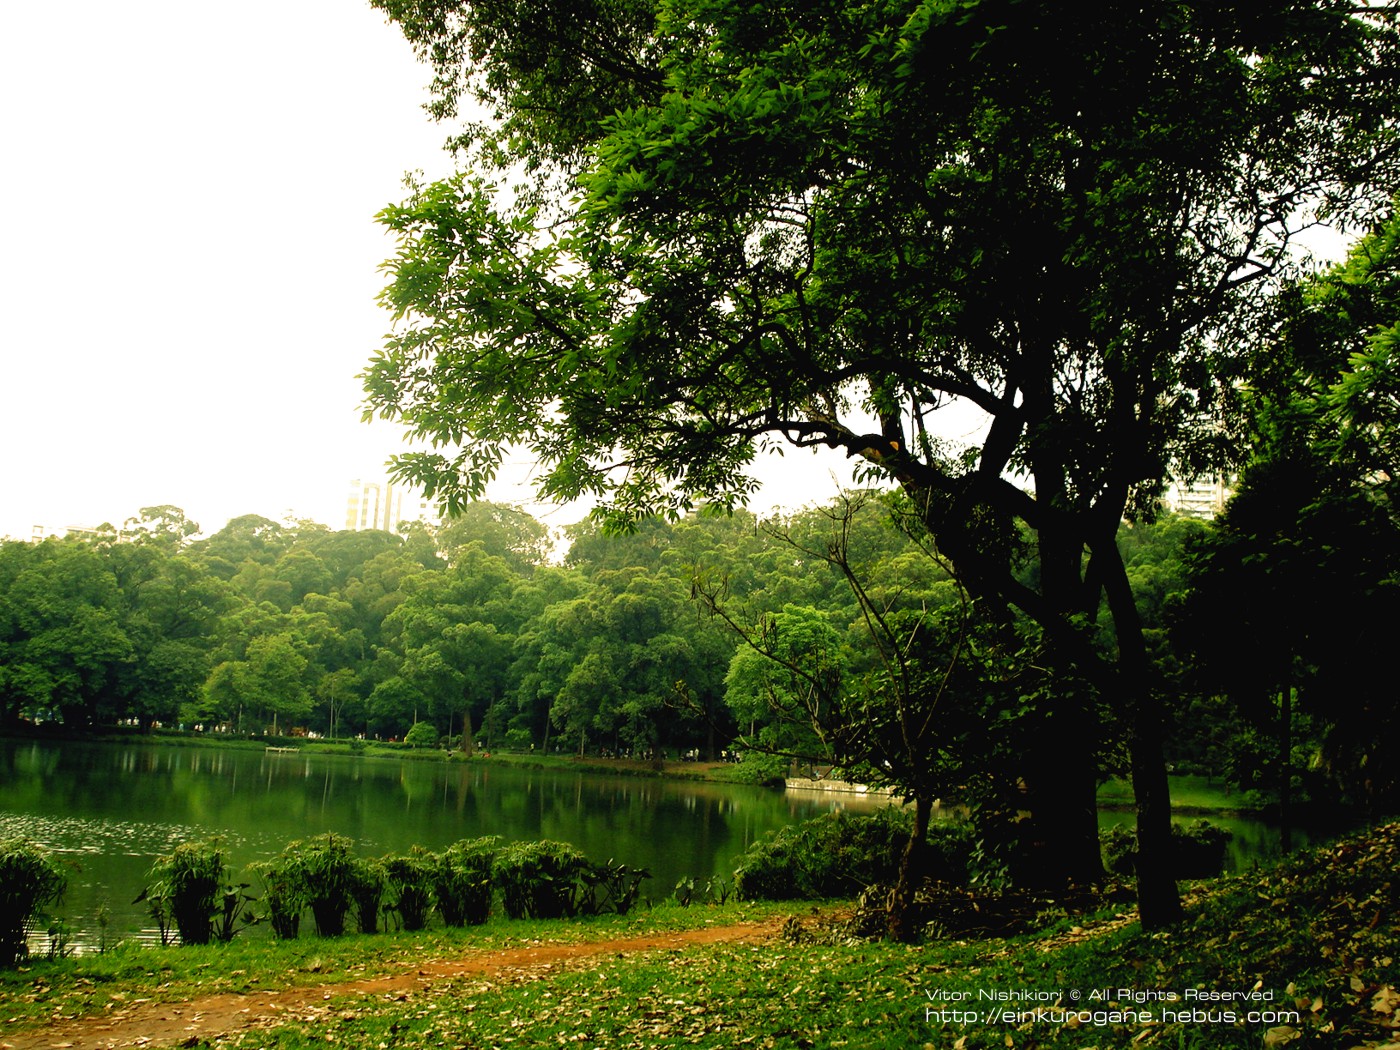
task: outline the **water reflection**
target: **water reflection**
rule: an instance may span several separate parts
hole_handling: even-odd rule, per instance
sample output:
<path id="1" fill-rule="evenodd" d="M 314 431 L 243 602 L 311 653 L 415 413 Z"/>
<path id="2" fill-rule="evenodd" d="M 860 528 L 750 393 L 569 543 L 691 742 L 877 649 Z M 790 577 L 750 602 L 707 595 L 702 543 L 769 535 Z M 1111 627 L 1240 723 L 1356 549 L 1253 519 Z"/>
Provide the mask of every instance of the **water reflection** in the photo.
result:
<path id="1" fill-rule="evenodd" d="M 880 797 L 818 791 L 780 792 L 732 785 L 520 769 L 482 762 L 463 764 L 128 744 L 101 745 L 0 740 L 0 837 L 27 836 L 55 849 L 71 868 L 69 893 L 59 911 L 82 946 L 134 936 L 153 941 L 158 936 L 141 906 L 133 904 L 153 858 L 186 840 L 218 836 L 236 869 L 279 852 L 288 841 L 330 831 L 355 839 L 364 855 L 401 852 L 416 844 L 435 850 L 461 839 L 494 833 L 508 840 L 555 839 L 572 842 L 594 860 L 613 860 L 650 869 L 654 877 L 642 891 L 654 900 L 666 897 L 681 878 L 730 877 L 735 859 L 750 843 L 776 828 L 834 809 L 869 813 L 885 803 Z M 1231 863 L 1235 870 L 1278 853 L 1278 830 L 1256 820 L 1224 815 L 1210 818 L 1232 830 Z M 1132 822 L 1130 811 L 1103 812 L 1101 823 Z M 109 916 L 106 932 L 97 921 L 103 908 Z"/>
<path id="2" fill-rule="evenodd" d="M 25 834 L 77 862 L 61 912 L 81 945 L 138 934 L 145 940 L 157 936 L 141 906 L 133 904 L 153 858 L 185 840 L 219 836 L 236 868 L 277 853 L 288 841 L 329 831 L 354 838 L 365 855 L 404 851 L 414 844 L 436 850 L 462 838 L 495 833 L 508 840 L 557 839 L 574 843 L 590 857 L 646 867 L 654 874 L 643 892 L 656 900 L 667 895 L 682 877 L 730 876 L 735 858 L 753 841 L 771 830 L 840 806 L 868 813 L 882 803 L 848 796 L 789 798 L 782 793 L 741 786 L 518 769 L 505 766 L 189 748 L 142 744 L 94 744 L 0 741 L 0 835 Z M 105 907 L 110 929 L 99 932 L 95 916 Z"/>

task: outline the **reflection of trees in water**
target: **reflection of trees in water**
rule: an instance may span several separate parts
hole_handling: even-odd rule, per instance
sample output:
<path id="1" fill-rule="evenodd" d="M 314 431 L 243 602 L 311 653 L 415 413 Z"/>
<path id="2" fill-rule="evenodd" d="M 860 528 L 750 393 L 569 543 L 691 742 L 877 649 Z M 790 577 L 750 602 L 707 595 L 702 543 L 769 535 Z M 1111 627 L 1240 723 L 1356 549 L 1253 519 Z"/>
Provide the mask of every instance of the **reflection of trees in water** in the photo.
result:
<path id="1" fill-rule="evenodd" d="M 591 858 L 649 868 L 655 877 L 642 890 L 653 899 L 668 895 L 681 877 L 729 876 L 734 858 L 764 833 L 832 808 L 833 800 L 793 800 L 778 792 L 744 786 L 521 769 L 484 763 L 468 764 L 187 748 L 142 744 L 88 744 L 0 741 L 0 818 L 21 822 L 31 837 L 72 854 L 84 850 L 61 913 L 79 939 L 96 938 L 99 902 L 110 908 L 112 936 L 143 928 L 148 920 L 140 906 L 131 906 L 153 858 L 190 839 L 220 836 L 235 870 L 277 853 L 290 841 L 329 831 L 355 839 L 362 855 L 402 852 L 414 844 L 437 850 L 464 838 L 496 833 L 509 840 L 557 839 L 573 843 Z"/>

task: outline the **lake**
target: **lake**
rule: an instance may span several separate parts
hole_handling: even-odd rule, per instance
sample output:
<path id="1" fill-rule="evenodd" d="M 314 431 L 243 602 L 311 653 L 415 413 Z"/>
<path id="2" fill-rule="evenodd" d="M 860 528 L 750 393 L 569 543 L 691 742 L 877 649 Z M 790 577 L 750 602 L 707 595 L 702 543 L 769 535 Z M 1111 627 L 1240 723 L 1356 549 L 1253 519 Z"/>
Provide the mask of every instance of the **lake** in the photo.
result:
<path id="1" fill-rule="evenodd" d="M 515 767 L 487 761 L 455 763 L 130 743 L 85 743 L 0 740 L 0 837 L 25 836 L 52 848 L 70 868 L 69 892 L 58 909 L 80 951 L 124 938 L 159 939 L 143 905 L 134 904 L 153 859 L 184 841 L 219 837 L 235 870 L 278 853 L 289 841 L 331 831 L 354 839 L 361 856 L 403 852 L 417 844 L 435 851 L 464 838 L 496 833 L 507 840 L 556 839 L 572 843 L 595 861 L 614 860 L 651 871 L 642 893 L 655 901 L 668 896 L 681 878 L 694 877 L 698 889 L 711 877 L 731 878 L 735 861 L 750 844 L 770 831 L 838 808 L 864 814 L 880 807 L 878 799 L 838 792 L 785 792 L 735 785 Z M 1214 813 L 1209 818 L 1233 831 L 1229 864 L 1234 870 L 1279 853 L 1279 831 L 1258 819 Z M 1132 823 L 1132 812 L 1103 810 L 1100 824 Z M 1305 845 L 1309 836 L 1298 832 L 1294 844 Z"/>
<path id="2" fill-rule="evenodd" d="M 736 857 L 768 831 L 839 808 L 870 813 L 879 801 L 845 793 L 787 793 L 754 787 L 513 767 L 487 761 L 459 763 L 135 744 L 0 740 L 0 838 L 23 835 L 54 849 L 70 867 L 69 889 L 58 911 L 81 951 L 122 938 L 159 939 L 143 905 L 134 904 L 153 859 L 183 841 L 219 837 L 235 870 L 278 853 L 289 841 L 331 831 L 354 839 L 362 856 L 402 852 L 417 844 L 435 851 L 464 838 L 496 833 L 507 840 L 555 839 L 573 843 L 594 861 L 614 860 L 651 871 L 642 893 L 655 900 L 668 896 L 681 878 L 731 877 Z"/>

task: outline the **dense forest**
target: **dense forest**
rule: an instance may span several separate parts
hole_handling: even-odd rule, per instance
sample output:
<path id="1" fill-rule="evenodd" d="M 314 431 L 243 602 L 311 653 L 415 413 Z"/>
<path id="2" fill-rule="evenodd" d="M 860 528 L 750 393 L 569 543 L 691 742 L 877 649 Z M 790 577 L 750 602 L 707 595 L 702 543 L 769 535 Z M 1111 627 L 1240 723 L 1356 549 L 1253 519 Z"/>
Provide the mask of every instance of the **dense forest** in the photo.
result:
<path id="1" fill-rule="evenodd" d="M 890 493 L 864 493 L 767 521 L 745 511 L 642 522 L 630 535 L 608 535 L 589 522 L 573 527 L 557 550 L 545 526 L 519 508 L 478 501 L 444 526 L 413 524 L 397 535 L 243 516 L 204 539 L 176 507 L 145 508 L 118 533 L 0 546 L 0 695 L 6 725 L 37 723 L 66 733 L 122 724 L 216 733 L 402 739 L 413 731 L 454 747 L 622 756 L 743 754 L 756 780 L 784 771 L 791 761 L 840 764 L 862 778 L 964 799 L 991 814 L 1016 803 L 1029 734 L 1040 731 L 1036 704 L 1077 688 L 1075 682 L 1037 670 L 1038 633 L 1023 620 L 995 621 L 965 595 Z M 1359 573 L 1383 571 L 1368 591 L 1385 601 L 1396 580 L 1384 550 L 1331 543 L 1332 560 L 1362 561 L 1348 577 L 1329 564 L 1266 566 L 1237 552 L 1270 475 L 1250 475 L 1225 514 L 1214 523 L 1173 515 L 1122 529 L 1119 539 L 1171 714 L 1165 747 L 1176 770 L 1222 777 L 1260 805 L 1280 799 L 1383 807 L 1394 795 L 1376 760 L 1378 708 L 1357 691 L 1365 676 L 1338 645 L 1341 635 L 1380 629 L 1362 591 L 1340 601 Z M 942 661 L 937 696 L 911 696 L 899 683 L 899 641 L 917 634 Z M 1105 707 L 1094 730 L 1098 777 L 1124 772 L 1126 727 Z M 1274 544 L 1295 549 L 1319 523 L 1281 528 Z M 920 733 L 893 731 L 903 703 L 921 714 Z M 1288 650 L 1289 680 L 1266 672 L 1268 659 Z M 1293 624 L 1289 634 L 1255 622 L 1268 615 Z M 1037 571 L 1029 552 L 1021 572 Z"/>

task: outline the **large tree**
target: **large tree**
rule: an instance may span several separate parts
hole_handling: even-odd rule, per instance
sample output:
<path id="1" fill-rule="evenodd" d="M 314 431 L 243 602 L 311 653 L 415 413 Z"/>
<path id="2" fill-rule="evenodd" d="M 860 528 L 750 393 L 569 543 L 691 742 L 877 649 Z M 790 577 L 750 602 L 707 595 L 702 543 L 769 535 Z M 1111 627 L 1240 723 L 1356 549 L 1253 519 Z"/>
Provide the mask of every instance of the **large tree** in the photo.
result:
<path id="1" fill-rule="evenodd" d="M 1189 558 L 1189 586 L 1178 598 L 1177 638 L 1211 686 L 1232 698 L 1246 715 L 1277 726 L 1278 791 L 1285 814 L 1295 770 L 1294 716 L 1301 714 L 1321 731 L 1305 757 L 1310 777 L 1325 776 L 1345 799 L 1383 812 L 1400 797 L 1400 780 L 1381 755 L 1397 724 L 1394 696 L 1359 654 L 1382 652 L 1400 614 L 1400 503 L 1396 500 L 1400 450 L 1400 217 L 1393 215 L 1354 246 L 1345 261 L 1279 296 L 1279 336 L 1262 346 L 1247 386 L 1254 451 L 1231 501 Z"/>
<path id="2" fill-rule="evenodd" d="M 754 451 L 779 442 L 841 449 L 903 488 L 967 588 L 991 607 L 1017 607 L 1040 625 L 1053 653 L 1131 721 L 1141 856 L 1165 858 L 1170 830 L 1159 711 L 1137 609 L 1114 537 L 1122 517 L 1150 511 L 1165 478 L 1219 451 L 1218 406 L 1256 300 L 1283 271 L 1299 230 L 1366 214 L 1396 182 L 1396 5 L 1290 0 L 1240 5 L 1175 0 L 1090 7 L 1039 0 L 781 0 L 757 6 L 725 0 L 516 0 L 377 0 L 437 69 L 435 112 L 451 117 L 465 98 L 489 113 L 460 137 L 475 174 L 421 187 L 382 218 L 402 239 L 385 298 L 400 324 L 364 377 L 372 410 L 404 421 L 436 450 L 402 457 L 397 470 L 453 508 L 481 492 L 512 444 L 536 454 L 545 496 L 599 495 L 615 518 L 744 498 Z M 1042 747 L 1062 773 L 1027 785 L 1033 809 L 1063 815 L 1046 845 L 1045 869 L 1070 880 L 1097 872 L 1091 704 L 1070 691 L 1047 699 Z M 1180 908 L 1166 862 L 1139 864 L 1141 916 L 1150 925 L 1174 921 Z M 1105 595 L 1112 643 L 1101 647 L 1091 625 Z M 1032 584 L 1018 570 L 1026 535 L 1040 564 Z"/>

